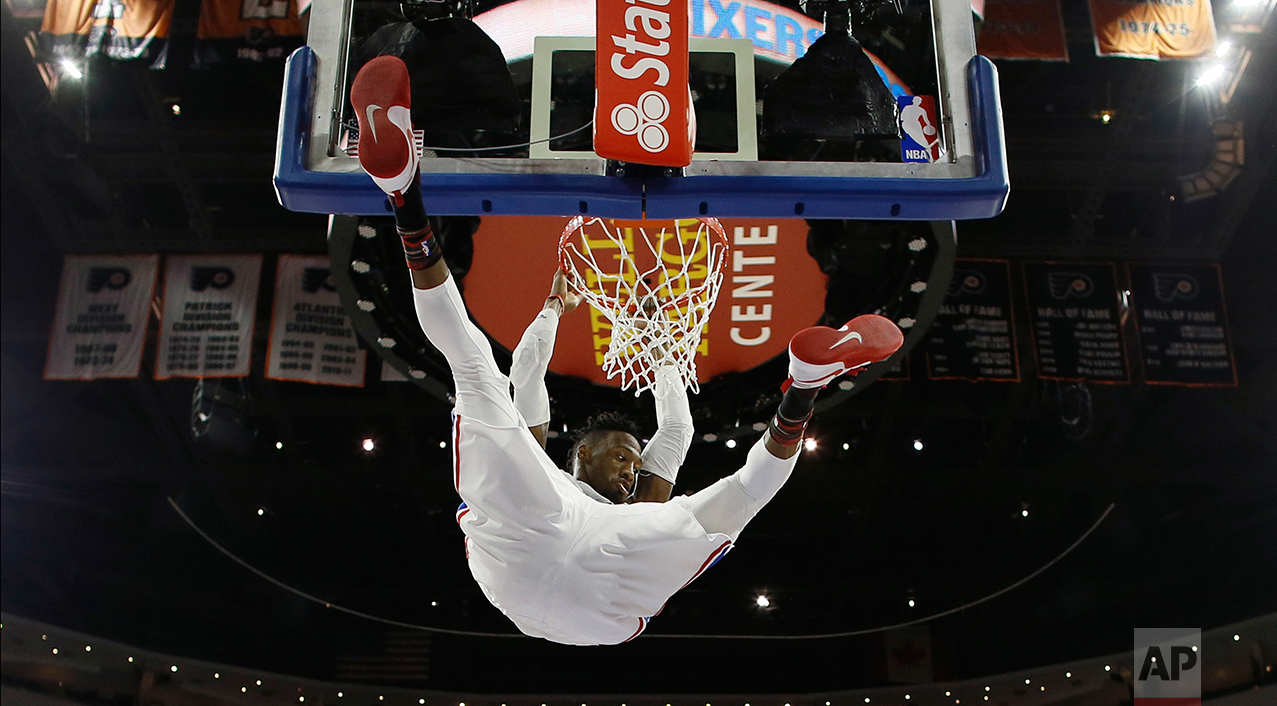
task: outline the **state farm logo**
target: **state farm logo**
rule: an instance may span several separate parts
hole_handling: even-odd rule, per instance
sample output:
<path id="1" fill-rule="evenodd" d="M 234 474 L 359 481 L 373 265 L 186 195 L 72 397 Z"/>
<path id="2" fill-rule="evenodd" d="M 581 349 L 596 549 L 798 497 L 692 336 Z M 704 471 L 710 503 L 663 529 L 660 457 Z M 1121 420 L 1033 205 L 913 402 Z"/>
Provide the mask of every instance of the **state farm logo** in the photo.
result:
<path id="1" fill-rule="evenodd" d="M 690 163 L 694 139 L 694 126 L 690 92 L 687 88 L 688 61 L 687 0 L 602 0 L 597 6 L 596 19 L 598 36 L 595 151 L 600 157 L 628 162 L 666 166 L 685 166 Z"/>
<path id="2" fill-rule="evenodd" d="M 636 105 L 623 103 L 615 107 L 611 115 L 611 122 L 614 128 L 623 135 L 637 135 L 640 146 L 648 152 L 657 153 L 665 149 L 669 142 L 668 132 L 662 124 L 671 112 L 668 100 L 658 91 L 648 91 L 641 95 Z"/>

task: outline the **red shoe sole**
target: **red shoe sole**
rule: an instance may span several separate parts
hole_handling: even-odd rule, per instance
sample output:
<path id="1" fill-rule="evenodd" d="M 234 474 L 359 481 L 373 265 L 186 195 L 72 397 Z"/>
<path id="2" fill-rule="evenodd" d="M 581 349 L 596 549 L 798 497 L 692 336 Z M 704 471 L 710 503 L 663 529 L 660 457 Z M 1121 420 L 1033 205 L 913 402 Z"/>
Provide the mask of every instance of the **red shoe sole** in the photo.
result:
<path id="1" fill-rule="evenodd" d="M 902 332 L 894 323 L 884 317 L 870 314 L 856 317 L 841 328 L 813 327 L 799 332 L 791 339 L 790 351 L 803 362 L 814 365 L 825 365 L 841 361 L 852 369 L 874 362 L 885 360 L 902 346 L 904 338 Z M 850 334 L 859 334 L 858 338 Z"/>
<path id="2" fill-rule="evenodd" d="M 382 56 L 369 61 L 358 73 L 351 87 L 351 102 L 355 110 L 360 132 L 359 161 L 368 173 L 381 178 L 391 178 L 403 171 L 413 147 L 401 130 L 388 119 L 386 109 L 392 106 L 411 107 L 411 87 L 407 66 L 398 57 Z M 373 111 L 373 123 L 369 124 L 368 106 L 377 106 L 381 109 Z"/>

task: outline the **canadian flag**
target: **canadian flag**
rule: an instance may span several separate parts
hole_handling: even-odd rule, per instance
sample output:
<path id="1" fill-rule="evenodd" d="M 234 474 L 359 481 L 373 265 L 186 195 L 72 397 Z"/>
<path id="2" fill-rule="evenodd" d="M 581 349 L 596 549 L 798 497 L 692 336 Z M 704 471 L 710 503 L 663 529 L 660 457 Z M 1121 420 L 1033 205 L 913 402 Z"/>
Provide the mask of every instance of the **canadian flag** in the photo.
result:
<path id="1" fill-rule="evenodd" d="M 924 624 L 891 630 L 885 633 L 884 644 L 886 651 L 887 673 L 888 681 L 895 683 L 912 684 L 930 683 L 934 681 L 929 629 Z"/>

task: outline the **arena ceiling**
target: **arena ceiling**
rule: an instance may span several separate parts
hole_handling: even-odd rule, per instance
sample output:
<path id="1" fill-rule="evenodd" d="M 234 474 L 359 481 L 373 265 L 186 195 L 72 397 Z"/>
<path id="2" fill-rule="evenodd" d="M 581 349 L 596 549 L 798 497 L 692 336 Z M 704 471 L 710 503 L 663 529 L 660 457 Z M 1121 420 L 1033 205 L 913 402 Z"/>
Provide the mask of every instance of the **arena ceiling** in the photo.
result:
<path id="1" fill-rule="evenodd" d="M 241 401 L 256 440 L 230 451 L 191 437 L 191 382 L 148 379 L 68 383 L 41 379 L 62 254 L 80 252 L 325 252 L 325 218 L 286 212 L 276 204 L 270 183 L 282 67 L 278 64 L 195 71 L 184 66 L 196 11 L 179 3 L 168 70 L 95 63 L 86 112 L 81 94 L 66 86 L 52 99 L 22 41 L 34 24 L 6 15 L 3 28 L 3 515 L 2 610 L 159 651 L 325 679 L 358 657 L 377 657 L 402 629 L 323 607 L 252 574 L 202 538 L 173 507 L 240 559 L 288 586 L 342 607 L 403 623 L 492 635 L 431 634 L 428 666 L 412 685 L 457 691 L 692 692 L 814 691 L 884 683 L 881 628 L 972 604 L 1059 560 L 1031 581 L 988 601 L 929 622 L 937 679 L 971 677 L 1129 649 L 1132 627 L 1190 625 L 1208 628 L 1277 610 L 1277 333 L 1277 249 L 1269 212 L 1277 120 L 1277 31 L 1252 37 L 1253 59 L 1229 104 L 1208 100 L 1193 86 L 1195 64 L 1094 58 L 1084 3 L 1064 2 L 1071 63 L 1000 63 L 1013 194 L 1003 216 L 958 224 L 959 256 L 1082 261 L 1220 262 L 1240 383 L 1235 389 L 1089 385 L 1085 430 L 1063 422 L 1076 406 L 1078 388 L 1024 375 L 1020 383 L 881 382 L 817 418 L 818 447 L 725 561 L 678 595 L 642 640 L 612 649 L 573 649 L 509 636 L 513 629 L 482 597 L 465 567 L 449 476 L 447 404 L 411 385 L 371 380 L 359 391 L 269 381 L 256 374 L 222 388 Z M 1211 122 L 1227 117 L 1245 125 L 1246 166 L 1219 196 L 1184 204 L 1176 176 L 1201 170 L 1212 158 Z M 735 469 L 744 450 L 698 442 L 681 478 L 692 491 Z M 271 289 L 263 286 L 258 316 L 269 316 Z M 375 454 L 359 449 L 364 437 L 378 440 Z M 861 636 L 773 639 L 861 632 Z"/>

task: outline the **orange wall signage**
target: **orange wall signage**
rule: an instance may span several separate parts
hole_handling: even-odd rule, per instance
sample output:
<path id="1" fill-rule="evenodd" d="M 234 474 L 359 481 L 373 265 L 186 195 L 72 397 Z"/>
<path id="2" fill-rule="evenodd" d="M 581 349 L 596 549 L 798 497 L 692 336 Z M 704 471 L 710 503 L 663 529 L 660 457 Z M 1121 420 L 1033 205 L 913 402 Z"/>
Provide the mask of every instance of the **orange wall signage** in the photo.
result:
<path id="1" fill-rule="evenodd" d="M 723 374 L 751 369 L 784 352 L 792 334 L 815 323 L 824 311 L 825 278 L 806 250 L 807 225 L 804 220 L 726 219 L 721 221 L 732 246 L 717 304 L 703 335 L 697 358 L 698 379 L 703 382 Z M 512 350 L 545 300 L 557 262 L 557 243 L 568 219 L 549 217 L 485 217 L 475 237 L 475 259 L 464 281 L 464 298 L 476 321 L 501 344 Z M 583 308 L 562 318 L 550 369 L 556 373 L 581 377 L 596 383 L 620 386 L 606 379 L 599 366 L 610 337 L 610 322 L 598 311 Z"/>
<path id="2" fill-rule="evenodd" d="M 1097 55 L 1153 59 L 1196 58 L 1214 50 L 1216 37 L 1210 0 L 1088 0 L 1094 29 Z"/>
<path id="3" fill-rule="evenodd" d="M 1067 45 L 1059 0 L 988 0 L 985 6 L 984 21 L 977 40 L 978 53 L 990 58 L 1059 61 L 1068 61 Z"/>

